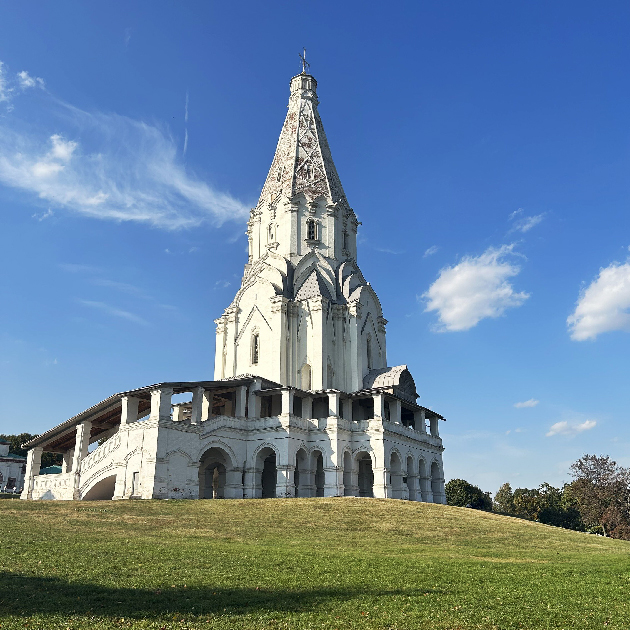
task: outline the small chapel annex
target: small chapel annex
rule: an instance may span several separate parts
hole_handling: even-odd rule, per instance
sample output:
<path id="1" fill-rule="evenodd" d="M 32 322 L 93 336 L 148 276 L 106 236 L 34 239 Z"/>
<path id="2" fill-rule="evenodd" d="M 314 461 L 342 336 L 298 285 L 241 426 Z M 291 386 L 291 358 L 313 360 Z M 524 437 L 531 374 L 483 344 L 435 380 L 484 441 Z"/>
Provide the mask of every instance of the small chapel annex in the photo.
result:
<path id="1" fill-rule="evenodd" d="M 115 394 L 30 441 L 22 499 L 91 499 L 332 497 L 337 496 L 378 497 L 445 503 L 442 444 L 438 428 L 441 415 L 417 403 L 418 395 L 413 377 L 405 365 L 387 366 L 386 323 L 377 294 L 361 274 L 357 261 L 357 219 L 343 192 L 319 115 L 315 78 L 305 71 L 291 79 L 288 110 L 268 176 L 247 225 L 249 254 L 240 289 L 217 322 L 214 380 L 160 383 Z M 62 453 L 62 473 L 39 475 L 42 452 Z M 172 396 L 188 393 L 188 402 L 173 403 Z"/>

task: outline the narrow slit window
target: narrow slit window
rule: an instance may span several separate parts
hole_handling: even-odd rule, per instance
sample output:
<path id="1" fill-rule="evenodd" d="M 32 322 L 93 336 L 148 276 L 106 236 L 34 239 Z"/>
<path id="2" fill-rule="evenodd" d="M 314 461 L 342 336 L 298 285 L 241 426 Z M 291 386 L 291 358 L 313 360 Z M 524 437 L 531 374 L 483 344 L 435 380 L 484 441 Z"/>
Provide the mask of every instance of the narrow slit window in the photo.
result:
<path id="1" fill-rule="evenodd" d="M 343 248 L 344 250 L 348 250 L 348 233 L 349 232 L 345 231 L 343 233 Z"/>
<path id="2" fill-rule="evenodd" d="M 259 361 L 259 350 L 260 352 L 259 343 L 259 334 L 257 333 L 252 336 L 252 365 L 257 365 Z"/>
<path id="3" fill-rule="evenodd" d="M 307 219 L 307 239 L 310 240 L 315 240 L 316 238 L 316 225 L 314 220 L 313 219 L 309 219 L 308 221 Z"/>

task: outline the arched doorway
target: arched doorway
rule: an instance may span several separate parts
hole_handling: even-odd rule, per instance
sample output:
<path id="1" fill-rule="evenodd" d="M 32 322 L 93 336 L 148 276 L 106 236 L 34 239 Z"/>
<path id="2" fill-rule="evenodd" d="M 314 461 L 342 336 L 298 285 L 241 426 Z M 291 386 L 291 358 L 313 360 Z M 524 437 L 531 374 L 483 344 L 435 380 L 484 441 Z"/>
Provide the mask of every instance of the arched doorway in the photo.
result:
<path id="1" fill-rule="evenodd" d="M 311 455 L 311 466 L 314 472 L 315 497 L 324 497 L 325 476 L 323 458 L 321 451 L 313 451 Z"/>
<path id="2" fill-rule="evenodd" d="M 231 461 L 227 453 L 220 448 L 216 447 L 212 447 L 205 452 L 200 459 L 199 474 L 199 498 L 204 499 L 216 499 L 225 498 L 225 489 L 228 469 L 231 468 Z"/>
<path id="3" fill-rule="evenodd" d="M 86 501 L 97 500 L 109 500 L 113 499 L 115 489 L 116 475 L 112 475 L 99 481 L 93 486 L 83 495 L 82 500 Z"/>
<path id="4" fill-rule="evenodd" d="M 277 473 L 276 458 L 275 451 L 265 457 L 263 461 L 263 466 L 261 475 L 262 497 L 263 499 L 268 498 L 275 498 L 276 496 Z"/>
<path id="5" fill-rule="evenodd" d="M 361 452 L 357 455 L 356 459 L 358 466 L 358 477 L 359 497 L 374 497 L 374 476 L 371 456 L 366 452 Z"/>

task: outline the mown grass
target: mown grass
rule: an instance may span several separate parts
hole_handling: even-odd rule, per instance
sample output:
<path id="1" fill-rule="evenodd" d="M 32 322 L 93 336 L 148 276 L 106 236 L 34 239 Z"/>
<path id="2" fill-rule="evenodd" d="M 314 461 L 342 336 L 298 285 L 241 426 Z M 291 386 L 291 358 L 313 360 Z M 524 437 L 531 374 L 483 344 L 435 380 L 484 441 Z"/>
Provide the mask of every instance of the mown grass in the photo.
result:
<path id="1" fill-rule="evenodd" d="M 211 628 L 231 629 L 268 628 L 384 629 L 555 628 L 630 628 L 630 544 L 476 511 L 429 504 L 351 498 L 236 501 L 38 502 L 0 501 L 0 524 L 3 540 L 0 562 L 0 628 L 154 628 L 158 629 Z"/>

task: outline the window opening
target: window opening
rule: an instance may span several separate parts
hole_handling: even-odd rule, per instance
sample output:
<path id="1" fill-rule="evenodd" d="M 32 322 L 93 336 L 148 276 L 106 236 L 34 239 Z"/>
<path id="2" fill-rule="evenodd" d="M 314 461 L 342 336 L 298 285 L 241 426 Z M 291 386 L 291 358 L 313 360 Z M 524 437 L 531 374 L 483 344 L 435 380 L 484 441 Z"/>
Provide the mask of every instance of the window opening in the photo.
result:
<path id="1" fill-rule="evenodd" d="M 314 220 L 313 219 L 309 219 L 308 221 L 307 219 L 307 239 L 310 240 L 316 240 L 316 225 Z"/>
<path id="2" fill-rule="evenodd" d="M 259 361 L 259 334 L 257 333 L 252 336 L 252 365 L 257 365 Z"/>

